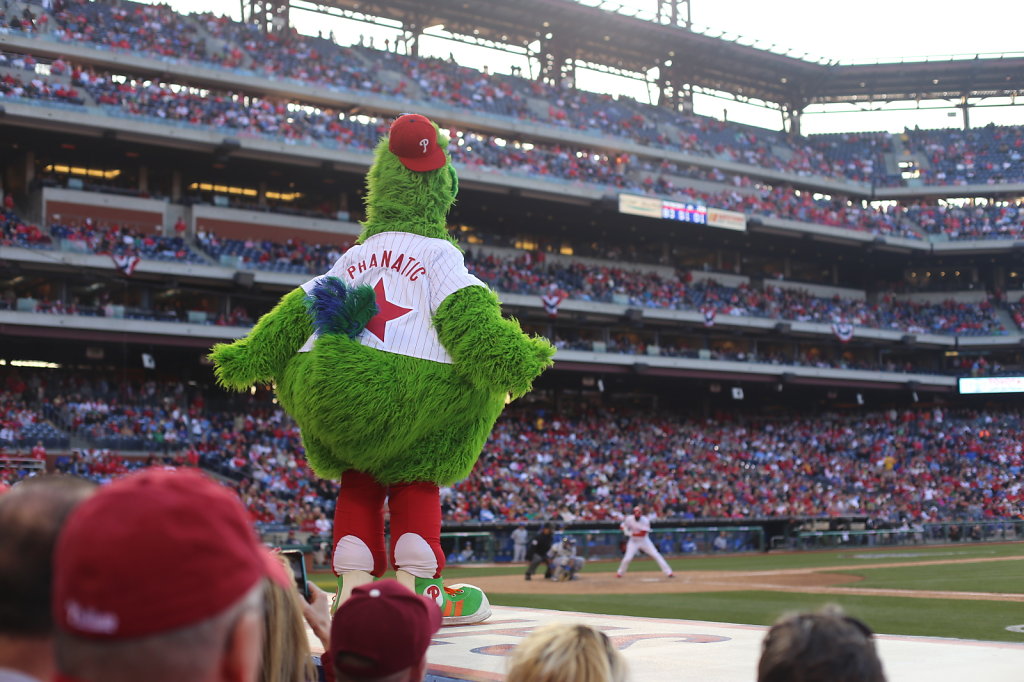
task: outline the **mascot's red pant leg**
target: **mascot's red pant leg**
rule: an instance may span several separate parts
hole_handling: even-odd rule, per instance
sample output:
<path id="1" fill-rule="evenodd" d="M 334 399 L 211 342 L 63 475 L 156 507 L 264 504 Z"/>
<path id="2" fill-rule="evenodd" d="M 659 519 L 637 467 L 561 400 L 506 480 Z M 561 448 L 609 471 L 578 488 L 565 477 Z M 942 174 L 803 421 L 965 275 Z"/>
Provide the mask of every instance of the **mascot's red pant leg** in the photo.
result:
<path id="1" fill-rule="evenodd" d="M 440 546 L 441 513 L 438 485 L 426 482 L 391 485 L 388 490 L 391 525 L 391 562 L 395 569 L 400 569 L 418 578 L 439 578 L 445 566 L 445 557 Z"/>
<path id="2" fill-rule="evenodd" d="M 334 520 L 333 538 L 334 542 L 333 567 L 336 576 L 353 571 L 366 571 L 377 577 L 382 576 L 387 568 L 387 561 L 384 540 L 383 506 L 387 491 L 371 475 L 353 470 L 348 470 L 343 473 Z"/>

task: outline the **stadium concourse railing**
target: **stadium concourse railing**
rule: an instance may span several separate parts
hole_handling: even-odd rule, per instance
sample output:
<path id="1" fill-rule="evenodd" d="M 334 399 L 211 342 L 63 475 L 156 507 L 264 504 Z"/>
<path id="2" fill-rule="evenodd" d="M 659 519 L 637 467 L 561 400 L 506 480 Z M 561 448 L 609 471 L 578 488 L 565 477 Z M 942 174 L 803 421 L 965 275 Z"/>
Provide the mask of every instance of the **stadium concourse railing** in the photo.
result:
<path id="1" fill-rule="evenodd" d="M 17 470 L 44 473 L 46 469 L 46 462 L 38 459 L 14 456 L 10 457 L 0 455 L 0 469 L 5 468 Z"/>
<path id="2" fill-rule="evenodd" d="M 931 523 L 893 529 L 802 531 L 787 539 L 784 546 L 802 550 L 944 544 L 959 542 L 1003 542 L 1024 540 L 1024 518 L 1002 520 L 966 521 Z"/>

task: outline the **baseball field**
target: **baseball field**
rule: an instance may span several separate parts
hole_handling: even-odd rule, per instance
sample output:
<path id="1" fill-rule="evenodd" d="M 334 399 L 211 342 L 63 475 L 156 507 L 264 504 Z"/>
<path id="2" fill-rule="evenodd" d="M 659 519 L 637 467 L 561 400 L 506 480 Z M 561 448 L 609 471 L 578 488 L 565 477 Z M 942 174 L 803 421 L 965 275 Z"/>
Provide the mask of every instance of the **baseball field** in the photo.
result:
<path id="1" fill-rule="evenodd" d="M 494 605 L 593 613 L 759 625 L 769 625 L 785 611 L 813 609 L 827 603 L 837 603 L 870 625 L 877 633 L 944 637 L 1024 643 L 1024 542 L 997 544 L 955 544 L 939 546 L 896 546 L 881 548 L 854 548 L 832 551 L 768 553 L 669 559 L 676 577 L 666 579 L 651 560 L 638 556 L 623 579 L 615 578 L 616 562 L 589 562 L 576 581 L 523 580 L 523 565 L 449 566 L 444 573 L 448 583 L 468 582 L 483 588 Z M 335 579 L 329 574 L 317 574 L 315 580 L 326 589 L 333 589 Z"/>

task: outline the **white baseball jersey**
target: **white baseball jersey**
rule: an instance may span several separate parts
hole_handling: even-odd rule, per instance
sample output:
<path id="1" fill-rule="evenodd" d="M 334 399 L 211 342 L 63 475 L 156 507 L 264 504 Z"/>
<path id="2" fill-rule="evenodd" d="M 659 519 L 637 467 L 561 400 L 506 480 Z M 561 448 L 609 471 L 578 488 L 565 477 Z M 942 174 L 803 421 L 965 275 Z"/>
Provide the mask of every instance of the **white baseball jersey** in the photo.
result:
<path id="1" fill-rule="evenodd" d="M 619 525 L 625 533 L 632 537 L 643 537 L 650 533 L 651 529 L 650 521 L 646 515 L 641 515 L 638 519 L 630 515 Z"/>
<path id="2" fill-rule="evenodd" d="M 433 315 L 444 300 L 454 292 L 469 286 L 485 286 L 480 280 L 468 272 L 461 252 L 450 241 L 401 232 L 384 232 L 373 236 L 346 251 L 325 275 L 338 277 L 350 286 L 370 285 L 374 290 L 379 311 L 357 338 L 364 345 L 388 352 L 450 364 L 452 359 L 440 342 L 432 323 Z M 316 337 L 315 332 L 298 352 L 312 351 Z M 307 294 L 311 292 L 319 277 L 302 285 Z"/>

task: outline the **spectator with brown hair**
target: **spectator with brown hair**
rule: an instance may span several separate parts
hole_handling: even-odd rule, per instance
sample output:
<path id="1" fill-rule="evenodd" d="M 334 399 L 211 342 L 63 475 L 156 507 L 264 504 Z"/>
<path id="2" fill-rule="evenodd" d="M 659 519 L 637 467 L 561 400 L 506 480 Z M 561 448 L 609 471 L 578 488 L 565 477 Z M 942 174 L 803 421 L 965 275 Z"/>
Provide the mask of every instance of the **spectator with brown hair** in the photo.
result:
<path id="1" fill-rule="evenodd" d="M 57 625 L 56 651 L 59 682 L 124 682 L 143 679 L 153 682 L 256 682 L 259 674 L 262 639 L 262 584 L 269 571 L 264 549 L 258 541 L 243 507 L 231 492 L 195 471 L 150 469 L 112 482 L 73 512 L 60 536 L 55 553 L 53 612 Z"/>
<path id="2" fill-rule="evenodd" d="M 624 682 L 627 678 L 627 668 L 624 660 L 604 633 L 585 624 L 553 623 L 537 629 L 515 648 L 510 658 L 506 682 Z"/>
<path id="3" fill-rule="evenodd" d="M 58 534 L 66 518 L 73 508 L 92 494 L 96 486 L 84 480 L 68 476 L 40 476 L 23 481 L 0 497 L 0 592 L 0 682 L 29 682 L 33 680 L 50 680 L 56 672 L 54 656 L 54 624 L 51 612 L 51 593 L 53 553 Z"/>
<path id="4" fill-rule="evenodd" d="M 815 613 L 786 614 L 774 624 L 763 641 L 761 658 L 758 667 L 758 682 L 885 682 L 885 677 L 870 628 L 859 620 L 848 616 L 838 606 L 830 605 Z"/>
<path id="5" fill-rule="evenodd" d="M 330 647 L 324 662 L 324 668 L 332 670 L 334 682 L 418 682 L 424 679 L 427 664 L 426 653 L 432 638 L 441 625 L 441 609 L 431 598 L 415 594 L 395 580 L 382 580 L 354 588 L 351 595 L 338 609 L 333 619 L 330 636 Z"/>

